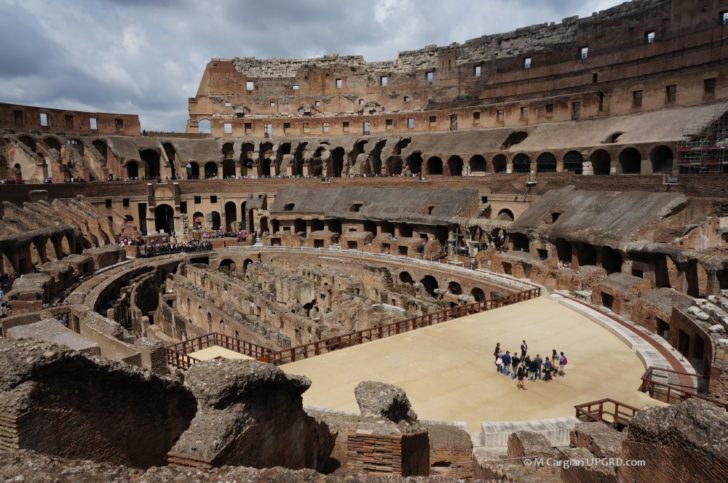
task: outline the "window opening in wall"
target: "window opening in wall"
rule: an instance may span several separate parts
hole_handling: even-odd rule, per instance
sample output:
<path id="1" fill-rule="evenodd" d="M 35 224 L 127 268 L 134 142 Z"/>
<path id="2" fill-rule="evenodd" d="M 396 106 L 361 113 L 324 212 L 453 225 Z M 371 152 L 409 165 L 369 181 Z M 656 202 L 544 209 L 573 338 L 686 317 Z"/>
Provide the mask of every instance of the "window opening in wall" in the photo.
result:
<path id="1" fill-rule="evenodd" d="M 653 44 L 654 43 L 656 39 L 656 35 L 655 31 L 649 31 L 645 33 L 645 43 L 649 44 Z"/>
<path id="2" fill-rule="evenodd" d="M 457 114 L 451 114 L 449 117 L 450 125 L 450 129 L 451 131 L 459 129 L 458 128 L 458 118 Z"/>
<path id="3" fill-rule="evenodd" d="M 112 206 L 112 199 L 105 199 L 105 207 L 107 208 L 111 208 Z"/>
<path id="4" fill-rule="evenodd" d="M 350 125 L 349 121 L 343 121 L 342 124 L 342 128 L 344 132 L 348 132 L 349 130 Z"/>
<path id="5" fill-rule="evenodd" d="M 414 118 L 408 118 L 407 121 L 407 128 L 409 129 L 413 129 L 415 126 L 415 122 Z"/>
<path id="6" fill-rule="evenodd" d="M 245 134 L 250 134 L 252 131 L 252 123 L 244 123 L 244 126 Z"/>
<path id="7" fill-rule="evenodd" d="M 305 133 L 309 133 L 310 131 L 310 124 L 308 122 L 304 122 L 303 125 L 303 132 Z"/>
<path id="8" fill-rule="evenodd" d="M 291 127 L 291 123 L 287 122 L 284 122 L 283 127 L 284 133 L 287 134 L 289 133 Z"/>
<path id="9" fill-rule="evenodd" d="M 720 17 L 721 25 L 725 26 L 728 25 L 728 11 L 722 11 L 720 15 Z"/>
<path id="10" fill-rule="evenodd" d="M 521 107 L 520 110 L 520 119 L 523 120 L 527 120 L 528 118 L 528 108 L 526 107 Z"/>
<path id="11" fill-rule="evenodd" d="M 473 76 L 476 77 L 480 77 L 482 72 L 482 66 L 480 65 L 475 65 L 473 68 Z"/>
<path id="12" fill-rule="evenodd" d="M 318 101 L 315 101 L 314 106 L 317 108 L 321 107 L 320 106 L 320 101 L 316 100 Z"/>
<path id="13" fill-rule="evenodd" d="M 705 99 L 710 99 L 714 98 L 716 85 L 716 78 L 710 78 L 708 79 L 704 79 L 704 94 L 703 94 Z"/>
<path id="14" fill-rule="evenodd" d="M 118 118 L 116 119 L 115 120 L 115 130 L 120 131 L 124 129 L 124 120 L 119 118 Z"/>
<path id="15" fill-rule="evenodd" d="M 388 84 L 388 76 L 381 76 L 380 79 L 380 84 L 382 87 L 386 87 Z"/>
<path id="16" fill-rule="evenodd" d="M 232 124 L 230 123 L 224 123 L 223 126 L 225 135 L 226 134 L 231 134 L 232 132 Z"/>
<path id="17" fill-rule="evenodd" d="M 497 110 L 496 113 L 496 120 L 499 122 L 504 122 L 504 110 Z"/>
<path id="18" fill-rule="evenodd" d="M 598 97 L 598 108 L 599 112 L 604 112 L 605 108 L 605 102 L 604 104 L 605 96 L 603 92 L 599 92 Z"/>
<path id="19" fill-rule="evenodd" d="M 217 203 L 217 197 L 216 195 L 212 195 L 211 197 L 210 195 L 210 202 L 213 203 Z"/>
<path id="20" fill-rule="evenodd" d="M 49 126 L 48 117 L 47 113 L 40 113 L 39 118 L 40 116 L 40 125 L 43 127 L 47 127 Z"/>
<path id="21" fill-rule="evenodd" d="M 410 96 L 404 96 L 403 98 L 403 102 L 408 103 L 409 103 L 411 99 Z"/>
<path id="22" fill-rule="evenodd" d="M 596 72 L 592 74 L 592 83 L 594 83 L 594 84 L 598 83 L 598 77 L 599 79 L 598 72 L 597 74 Z"/>
<path id="23" fill-rule="evenodd" d="M 201 196 L 194 196 L 194 203 L 196 204 L 200 204 L 201 202 Z"/>
<path id="24" fill-rule="evenodd" d="M 254 82 L 252 81 L 246 81 L 246 91 L 253 91 L 254 89 Z"/>
<path id="25" fill-rule="evenodd" d="M 359 99 L 358 102 L 359 105 L 362 106 L 364 105 L 364 99 Z"/>
<path id="26" fill-rule="evenodd" d="M 371 131 L 370 128 L 370 124 L 368 121 L 364 121 L 362 125 L 363 133 L 363 135 L 370 135 Z"/>
<path id="27" fill-rule="evenodd" d="M 581 109 L 581 102 L 579 101 L 574 101 L 576 102 L 572 102 L 572 120 L 578 120 L 580 119 Z"/>
<path id="28" fill-rule="evenodd" d="M 434 127 L 436 124 L 437 119 L 436 116 L 429 116 L 429 125 L 430 127 Z"/>
<path id="29" fill-rule="evenodd" d="M 427 71 L 425 74 L 426 81 L 431 84 L 434 80 L 434 71 Z"/>
<path id="30" fill-rule="evenodd" d="M 185 214 L 187 213 L 187 202 L 185 201 L 181 201 L 180 204 L 180 213 Z"/>
<path id="31" fill-rule="evenodd" d="M 130 199 L 128 198 L 123 198 L 122 201 L 122 206 L 125 207 L 129 207 L 130 203 Z"/>
<path id="32" fill-rule="evenodd" d="M 665 100 L 666 104 L 674 104 L 676 101 L 676 92 L 677 86 L 675 85 L 667 85 L 665 91 L 666 95 Z"/>
<path id="33" fill-rule="evenodd" d="M 350 208 L 350 211 L 353 212 L 359 212 L 363 204 L 364 203 L 353 203 Z"/>
<path id="34" fill-rule="evenodd" d="M 530 69 L 532 65 L 532 58 L 530 57 L 525 57 L 523 60 L 523 68 L 526 69 Z"/>
<path id="35" fill-rule="evenodd" d="M 393 120 L 391 119 L 386 119 L 385 122 L 385 129 L 389 129 L 388 130 L 393 128 Z"/>
<path id="36" fill-rule="evenodd" d="M 65 127 L 68 129 L 73 129 L 74 124 L 74 120 L 73 115 L 68 114 L 70 115 L 65 115 L 64 119 L 65 121 Z"/>
<path id="37" fill-rule="evenodd" d="M 335 81 L 335 85 L 337 89 L 339 89 L 343 87 L 343 80 L 341 79 L 336 79 Z"/>
<path id="38" fill-rule="evenodd" d="M 632 92 L 632 106 L 633 108 L 637 108 L 642 107 L 643 90 L 636 90 Z"/>
<path id="39" fill-rule="evenodd" d="M 480 115 L 482 114 L 478 111 L 476 111 L 472 113 L 472 120 L 474 125 L 475 125 L 479 124 L 480 120 Z"/>
<path id="40" fill-rule="evenodd" d="M 284 211 L 293 211 L 294 207 L 295 207 L 295 203 L 287 203 L 284 207 Z"/>
<path id="41" fill-rule="evenodd" d="M 296 91 L 300 89 L 300 86 L 298 84 L 294 84 L 292 87 L 293 90 Z"/>
<path id="42" fill-rule="evenodd" d="M 267 138 L 271 138 L 272 136 L 272 124 L 265 124 L 264 127 L 264 137 Z"/>
<path id="43" fill-rule="evenodd" d="M 579 58 L 582 60 L 588 59 L 589 49 L 587 46 L 584 46 L 580 48 L 579 54 Z"/>
<path id="44" fill-rule="evenodd" d="M 329 130 L 330 127 L 328 122 L 324 122 L 323 124 L 322 122 L 322 132 L 326 133 L 330 131 Z"/>
<path id="45" fill-rule="evenodd" d="M 97 130 L 98 127 L 97 122 L 97 118 L 93 117 L 92 116 L 89 120 L 89 125 L 91 130 Z"/>

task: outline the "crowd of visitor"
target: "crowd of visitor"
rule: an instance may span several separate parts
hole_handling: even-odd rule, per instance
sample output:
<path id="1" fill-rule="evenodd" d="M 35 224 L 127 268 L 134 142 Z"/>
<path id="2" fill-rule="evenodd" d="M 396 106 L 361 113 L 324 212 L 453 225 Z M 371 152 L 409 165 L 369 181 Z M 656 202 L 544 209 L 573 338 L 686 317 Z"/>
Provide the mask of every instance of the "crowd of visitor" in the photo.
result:
<path id="1" fill-rule="evenodd" d="M 513 380 L 517 379 L 517 388 L 525 390 L 525 380 L 533 381 L 542 380 L 548 383 L 556 377 L 565 377 L 565 368 L 568 362 L 567 358 L 563 352 L 557 352 L 554 348 L 551 355 L 544 358 L 539 354 L 532 358 L 528 351 L 528 346 L 525 340 L 523 340 L 520 349 L 520 354 L 517 350 L 512 353 L 507 349 L 504 353 L 500 346 L 500 342 L 497 343 L 494 352 L 496 371 L 505 376 L 510 376 Z"/>

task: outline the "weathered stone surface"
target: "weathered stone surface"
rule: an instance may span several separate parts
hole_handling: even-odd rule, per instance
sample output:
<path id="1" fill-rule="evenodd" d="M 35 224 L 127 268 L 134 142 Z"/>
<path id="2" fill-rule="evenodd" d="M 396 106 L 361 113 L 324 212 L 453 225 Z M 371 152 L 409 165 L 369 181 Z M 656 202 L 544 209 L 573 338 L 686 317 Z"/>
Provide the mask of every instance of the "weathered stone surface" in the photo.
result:
<path id="1" fill-rule="evenodd" d="M 170 462 L 208 466 L 220 466 L 228 464 L 262 467 L 282 466 L 290 468 L 316 468 L 324 464 L 333 446 L 333 440 L 327 426 L 317 422 L 303 411 L 301 394 L 311 385 L 307 378 L 296 376 L 288 376 L 275 366 L 254 361 L 214 360 L 194 365 L 188 372 L 187 382 L 198 400 L 199 409 L 188 430 L 183 434 L 170 453 Z"/>
<path id="2" fill-rule="evenodd" d="M 196 403 L 190 391 L 177 381 L 159 377 L 124 364 L 89 358 L 79 353 L 59 346 L 28 340 L 14 341 L 0 338 L 0 409 L 0 413 L 6 422 L 5 430 L 0 436 L 0 447 L 15 449 L 28 449 L 65 457 L 90 459 L 142 467 L 163 464 L 168 450 L 189 424 L 195 414 Z"/>
<path id="3" fill-rule="evenodd" d="M 624 459 L 645 460 L 645 466 L 623 466 L 618 469 L 618 474 L 621 479 L 638 482 L 699 481 L 722 481 L 728 473 L 728 418 L 725 409 L 703 400 L 693 398 L 679 404 L 662 408 L 651 408 L 640 410 L 632 420 L 628 429 L 628 436 L 624 443 Z"/>
<path id="4" fill-rule="evenodd" d="M 561 452 L 561 465 L 560 476 L 562 480 L 571 483 L 580 483 L 584 482 L 595 483 L 617 483 L 616 469 L 612 466 L 597 464 L 592 464 L 596 456 L 585 448 L 581 447 L 576 448 L 564 448 Z"/>
<path id="5" fill-rule="evenodd" d="M 551 444 L 543 434 L 525 431 L 517 431 L 510 435 L 508 441 L 508 455 L 512 457 L 521 458 L 546 458 L 553 457 L 556 453 Z"/>
<path id="6" fill-rule="evenodd" d="M 628 435 L 624 432 L 620 432 L 613 428 L 601 422 L 585 422 L 577 424 L 571 433 L 571 445 L 578 447 L 585 448 L 599 458 L 617 457 L 621 454 L 623 442 Z"/>
<path id="7" fill-rule="evenodd" d="M 356 399 L 362 415 L 366 417 L 384 418 L 396 423 L 402 422 L 409 423 L 415 423 L 417 420 L 417 415 L 412 408 L 404 390 L 394 385 L 373 381 L 363 381 L 356 387 L 355 392 Z"/>

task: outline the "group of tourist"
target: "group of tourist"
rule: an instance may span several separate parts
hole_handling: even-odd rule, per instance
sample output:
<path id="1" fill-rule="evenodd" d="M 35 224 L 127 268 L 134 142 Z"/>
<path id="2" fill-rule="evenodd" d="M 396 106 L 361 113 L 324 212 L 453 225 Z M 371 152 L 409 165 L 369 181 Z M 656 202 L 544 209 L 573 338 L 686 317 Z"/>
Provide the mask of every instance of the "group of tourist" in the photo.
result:
<path id="1" fill-rule="evenodd" d="M 141 246 L 138 255 L 143 258 L 153 257 L 157 256 L 184 252 L 187 253 L 193 252 L 208 251 L 212 249 L 212 244 L 207 241 L 201 241 L 193 240 L 188 242 L 178 243 L 161 243 L 153 242 L 149 244 Z"/>
<path id="2" fill-rule="evenodd" d="M 528 351 L 528 346 L 525 340 L 523 340 L 519 351 L 513 351 L 513 353 L 507 350 L 505 352 L 501 349 L 500 342 L 497 343 L 494 352 L 496 371 L 505 376 L 509 376 L 513 379 L 517 379 L 517 388 L 525 391 L 525 379 L 532 381 L 539 380 L 549 382 L 555 378 L 565 376 L 565 368 L 568 362 L 567 358 L 563 352 L 557 352 L 554 348 L 551 355 L 544 358 L 539 354 L 532 358 Z"/>

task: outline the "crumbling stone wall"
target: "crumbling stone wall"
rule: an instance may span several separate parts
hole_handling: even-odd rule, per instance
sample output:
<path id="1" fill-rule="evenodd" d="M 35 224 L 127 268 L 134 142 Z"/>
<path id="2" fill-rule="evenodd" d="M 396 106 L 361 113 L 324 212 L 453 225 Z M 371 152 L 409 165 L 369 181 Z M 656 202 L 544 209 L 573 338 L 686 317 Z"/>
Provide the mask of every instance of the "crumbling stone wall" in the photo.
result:
<path id="1" fill-rule="evenodd" d="M 14 341 L 0 338 L 0 360 L 4 369 L 0 381 L 0 447 L 7 449 L 28 449 L 63 457 L 95 460 L 140 467 L 165 464 L 167 451 L 188 426 L 195 413 L 197 405 L 191 392 L 176 381 L 161 378 L 131 367 L 89 358 L 68 349 L 28 340 Z"/>

